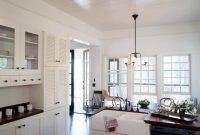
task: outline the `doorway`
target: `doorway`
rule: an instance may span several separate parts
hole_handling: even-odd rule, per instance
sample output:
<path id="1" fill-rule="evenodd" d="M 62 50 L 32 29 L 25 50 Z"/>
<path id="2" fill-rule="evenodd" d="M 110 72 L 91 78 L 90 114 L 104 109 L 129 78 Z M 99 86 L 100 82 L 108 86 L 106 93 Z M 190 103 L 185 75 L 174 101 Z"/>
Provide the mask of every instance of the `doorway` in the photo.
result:
<path id="1" fill-rule="evenodd" d="M 85 108 L 86 103 L 89 98 L 89 86 L 90 86 L 89 82 L 90 76 L 89 78 L 90 71 L 90 67 L 89 69 L 90 63 L 89 46 L 83 45 L 85 44 L 78 43 L 74 41 L 70 41 L 70 49 L 69 72 L 69 91 L 70 89 L 69 96 L 70 113 L 80 113 L 85 114 L 86 112 L 86 106 Z"/>

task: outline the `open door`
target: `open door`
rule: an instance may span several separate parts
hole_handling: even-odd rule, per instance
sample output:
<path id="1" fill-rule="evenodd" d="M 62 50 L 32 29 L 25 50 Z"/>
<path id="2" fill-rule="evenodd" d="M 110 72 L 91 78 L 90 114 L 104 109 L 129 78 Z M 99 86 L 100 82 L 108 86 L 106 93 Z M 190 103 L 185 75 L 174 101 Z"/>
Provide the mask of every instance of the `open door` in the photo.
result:
<path id="1" fill-rule="evenodd" d="M 84 50 L 83 53 L 83 109 L 86 110 L 87 102 L 89 99 L 89 92 L 90 94 L 89 89 L 90 83 L 89 85 L 90 76 L 89 78 L 90 64 L 90 57 L 89 48 L 88 50 Z"/>

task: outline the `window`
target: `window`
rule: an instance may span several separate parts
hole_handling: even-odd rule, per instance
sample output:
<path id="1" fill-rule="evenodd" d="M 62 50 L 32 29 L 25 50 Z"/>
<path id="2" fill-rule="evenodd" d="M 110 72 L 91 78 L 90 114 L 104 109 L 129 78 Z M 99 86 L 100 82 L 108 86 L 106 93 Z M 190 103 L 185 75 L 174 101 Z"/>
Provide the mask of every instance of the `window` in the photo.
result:
<path id="1" fill-rule="evenodd" d="M 139 101 L 137 100 L 145 99 L 145 98 L 151 101 L 156 103 L 157 102 L 157 98 L 156 93 L 157 95 L 156 84 L 156 57 L 144 57 L 141 59 L 145 59 L 146 62 L 147 60 L 147 65 L 141 65 L 134 68 L 133 73 L 133 81 L 134 79 L 133 88 L 133 102 L 136 103 Z"/>
<path id="2" fill-rule="evenodd" d="M 125 58 L 115 58 L 111 59 L 108 59 L 108 89 L 110 96 L 118 96 L 123 98 L 127 98 L 127 68 L 125 64 L 124 65 L 125 61 Z"/>
<path id="3" fill-rule="evenodd" d="M 163 91 L 162 96 L 165 97 L 171 97 L 174 99 L 179 100 L 183 100 L 190 97 L 190 64 L 189 55 L 185 55 L 183 56 L 164 56 L 163 61 Z"/>

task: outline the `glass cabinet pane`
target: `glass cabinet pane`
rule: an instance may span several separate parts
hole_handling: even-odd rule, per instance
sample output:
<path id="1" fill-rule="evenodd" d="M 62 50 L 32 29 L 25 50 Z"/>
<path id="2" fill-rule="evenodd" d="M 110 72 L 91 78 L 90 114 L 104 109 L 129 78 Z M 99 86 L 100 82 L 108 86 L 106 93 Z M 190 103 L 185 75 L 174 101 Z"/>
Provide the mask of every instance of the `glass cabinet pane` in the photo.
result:
<path id="1" fill-rule="evenodd" d="M 24 68 L 27 69 L 38 69 L 38 50 L 39 40 L 39 36 L 35 34 L 27 32 L 25 32 L 25 55 Z"/>
<path id="2" fill-rule="evenodd" d="M 15 41 L 15 29 L 13 28 L 11 28 L 0 25 L 0 69 L 13 69 L 14 67 L 14 57 Z"/>

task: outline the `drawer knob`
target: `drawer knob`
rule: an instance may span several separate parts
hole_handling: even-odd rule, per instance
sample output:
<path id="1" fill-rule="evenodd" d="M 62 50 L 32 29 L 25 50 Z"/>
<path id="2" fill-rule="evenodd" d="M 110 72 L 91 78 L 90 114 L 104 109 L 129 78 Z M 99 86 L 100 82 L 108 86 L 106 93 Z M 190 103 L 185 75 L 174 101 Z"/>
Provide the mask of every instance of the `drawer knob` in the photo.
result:
<path id="1" fill-rule="evenodd" d="M 31 81 L 34 81 L 34 79 L 31 79 Z"/>
<path id="2" fill-rule="evenodd" d="M 18 82 L 18 80 L 14 80 L 14 82 Z"/>
<path id="3" fill-rule="evenodd" d="M 55 113 L 55 115 L 59 115 L 61 113 Z"/>
<path id="4" fill-rule="evenodd" d="M 55 104 L 60 104 L 60 102 L 55 102 Z"/>
<path id="5" fill-rule="evenodd" d="M 39 78 L 38 80 L 40 81 L 42 79 Z"/>
<path id="6" fill-rule="evenodd" d="M 5 83 L 9 82 L 7 81 L 9 80 L 4 80 Z"/>
<path id="7" fill-rule="evenodd" d="M 24 83 L 26 80 L 27 79 L 23 79 Z"/>
<path id="8" fill-rule="evenodd" d="M 16 69 L 19 69 L 19 67 L 16 67 Z"/>
<path id="9" fill-rule="evenodd" d="M 25 69 L 23 66 L 21 69 Z"/>
<path id="10" fill-rule="evenodd" d="M 26 127 L 25 123 L 24 125 L 21 126 Z"/>
<path id="11" fill-rule="evenodd" d="M 18 128 L 21 128 L 21 126 L 18 126 Z"/>

